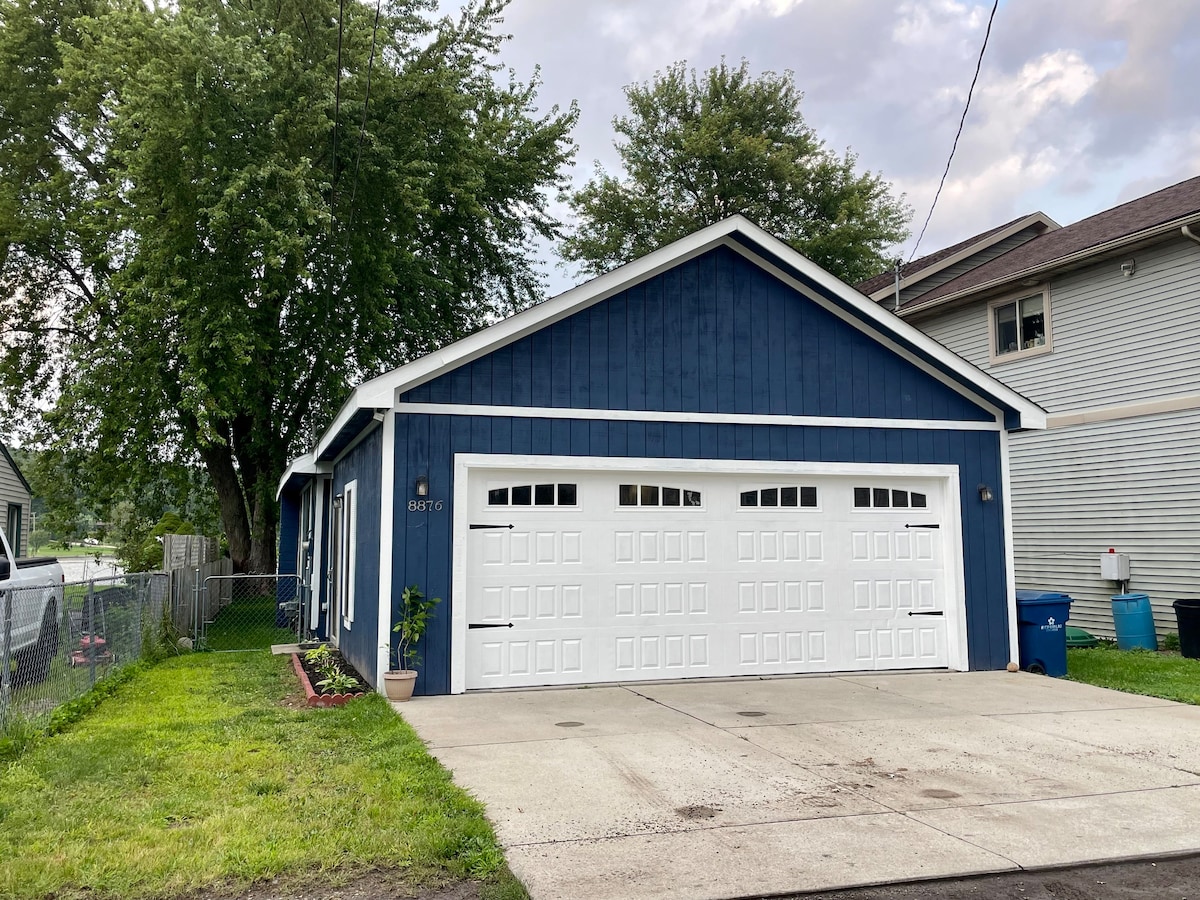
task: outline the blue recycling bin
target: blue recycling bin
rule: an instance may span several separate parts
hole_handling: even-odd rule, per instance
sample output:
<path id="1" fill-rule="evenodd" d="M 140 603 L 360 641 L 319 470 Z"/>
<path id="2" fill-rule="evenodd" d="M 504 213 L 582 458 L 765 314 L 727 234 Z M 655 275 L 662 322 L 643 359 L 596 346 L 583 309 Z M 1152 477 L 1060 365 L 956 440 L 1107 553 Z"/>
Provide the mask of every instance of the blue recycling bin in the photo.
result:
<path id="1" fill-rule="evenodd" d="M 1025 671 L 1057 677 L 1067 675 L 1066 626 L 1072 599 L 1064 593 L 1029 590 L 1017 590 L 1019 661 L 1020 668 Z"/>
<path id="2" fill-rule="evenodd" d="M 1113 596 L 1111 599 L 1115 631 L 1118 648 L 1122 650 L 1130 650 L 1138 648 L 1157 650 L 1157 639 L 1149 595 L 1142 593 L 1128 593 Z"/>

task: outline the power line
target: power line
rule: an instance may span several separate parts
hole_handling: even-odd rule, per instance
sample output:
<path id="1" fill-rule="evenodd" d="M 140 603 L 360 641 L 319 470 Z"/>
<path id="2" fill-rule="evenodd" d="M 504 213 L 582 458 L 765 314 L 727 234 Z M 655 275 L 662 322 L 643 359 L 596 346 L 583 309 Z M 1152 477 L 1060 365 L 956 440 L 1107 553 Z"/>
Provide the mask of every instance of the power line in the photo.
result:
<path id="1" fill-rule="evenodd" d="M 997 11 L 999 0 L 994 0 L 974 74 L 968 93 L 961 118 L 943 174 L 928 214 L 908 261 L 911 262 L 914 258 L 929 224 L 950 170 L 957 146 L 962 133 L 973 94 L 980 72 L 994 18 Z"/>
<path id="2" fill-rule="evenodd" d="M 330 234 L 333 234 L 336 216 L 335 212 L 338 170 L 338 125 L 340 113 L 340 88 L 342 76 L 342 59 L 344 24 L 344 12 L 345 0 L 339 0 L 339 8 L 336 65 L 335 88 L 335 111 L 332 135 L 332 168 L 330 206 Z"/>
<path id="3" fill-rule="evenodd" d="M 376 6 L 366 81 L 363 108 L 357 145 L 349 208 L 347 230 L 353 226 L 354 208 L 362 150 L 368 113 L 373 62 L 376 51 L 376 39 L 380 16 L 381 0 L 376 0 Z"/>

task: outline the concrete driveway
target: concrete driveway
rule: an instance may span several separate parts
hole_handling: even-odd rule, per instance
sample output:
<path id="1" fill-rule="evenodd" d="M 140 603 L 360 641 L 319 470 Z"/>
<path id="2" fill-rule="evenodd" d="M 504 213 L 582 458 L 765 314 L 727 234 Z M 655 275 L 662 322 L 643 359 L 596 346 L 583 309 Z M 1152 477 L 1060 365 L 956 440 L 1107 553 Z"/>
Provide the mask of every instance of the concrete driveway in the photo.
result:
<path id="1" fill-rule="evenodd" d="M 485 803 L 515 872 L 535 898 L 729 898 L 814 890 L 1200 850 L 1200 709 L 1033 675 L 988 672 L 900 674 L 647 684 L 422 698 L 396 706 L 461 784 Z"/>

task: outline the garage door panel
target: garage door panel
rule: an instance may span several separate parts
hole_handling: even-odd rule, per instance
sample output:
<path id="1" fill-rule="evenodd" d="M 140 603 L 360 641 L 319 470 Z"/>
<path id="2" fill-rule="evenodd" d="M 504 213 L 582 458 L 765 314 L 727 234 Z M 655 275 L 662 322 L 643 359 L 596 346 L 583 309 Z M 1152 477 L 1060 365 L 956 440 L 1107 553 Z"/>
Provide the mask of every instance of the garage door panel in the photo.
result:
<path id="1" fill-rule="evenodd" d="M 473 529 L 467 539 L 467 624 L 505 626 L 467 631 L 468 688 L 754 674 L 778 674 L 947 665 L 946 626 L 943 617 L 913 618 L 908 613 L 941 612 L 945 603 L 944 534 L 935 526 L 942 482 L 917 478 L 807 477 L 802 485 L 768 484 L 758 491 L 763 505 L 749 508 L 738 502 L 755 480 L 732 474 L 634 475 L 597 470 L 566 473 L 509 472 L 467 480 Z M 486 502 L 490 480 L 510 484 L 570 481 L 579 487 L 571 508 L 529 506 L 500 508 Z M 874 501 L 907 491 L 926 495 L 932 501 L 924 509 L 857 508 L 855 488 L 869 485 Z M 821 506 L 797 502 L 802 488 L 816 491 Z M 681 502 L 687 490 L 694 502 Z"/>

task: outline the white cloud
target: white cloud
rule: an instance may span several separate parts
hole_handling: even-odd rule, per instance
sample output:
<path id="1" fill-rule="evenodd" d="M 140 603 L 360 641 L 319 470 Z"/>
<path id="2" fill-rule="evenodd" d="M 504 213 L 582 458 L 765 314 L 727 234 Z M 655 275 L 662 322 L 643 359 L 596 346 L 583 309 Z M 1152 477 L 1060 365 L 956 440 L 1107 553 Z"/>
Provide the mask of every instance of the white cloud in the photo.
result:
<path id="1" fill-rule="evenodd" d="M 945 164 L 992 7 L 987 0 L 541 0 L 515 0 L 506 12 L 506 29 L 515 36 L 501 57 L 525 76 L 541 63 L 545 106 L 579 100 L 577 185 L 590 176 L 593 159 L 615 170 L 611 118 L 625 111 L 623 88 L 683 58 L 698 68 L 745 57 L 755 71 L 791 69 L 805 95 L 804 116 L 832 148 L 853 147 L 863 167 L 880 173 L 909 195 L 919 229 Z M 947 186 L 921 250 L 929 251 L 1038 208 L 1065 223 L 1200 172 L 1200 4 L 1194 0 L 1054 0 L 1006 0 L 997 13 L 974 101 Z"/>

